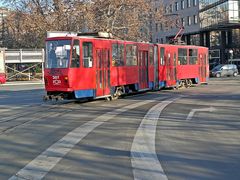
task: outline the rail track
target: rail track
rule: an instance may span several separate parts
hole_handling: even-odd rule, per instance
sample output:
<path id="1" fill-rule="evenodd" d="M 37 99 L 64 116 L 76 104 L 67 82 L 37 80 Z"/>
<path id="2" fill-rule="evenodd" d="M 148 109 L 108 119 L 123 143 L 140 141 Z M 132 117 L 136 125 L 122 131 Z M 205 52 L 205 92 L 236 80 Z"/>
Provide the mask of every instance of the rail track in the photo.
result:
<path id="1" fill-rule="evenodd" d="M 20 127 L 26 125 L 31 122 L 46 118 L 55 117 L 57 117 L 68 113 L 73 111 L 73 109 L 71 109 L 71 104 L 74 102 L 63 102 L 59 103 L 43 104 L 33 106 L 29 105 L 30 106 L 25 106 L 22 108 L 16 108 L 17 112 L 13 114 L 11 113 L 12 109 L 6 110 L 5 109 L 3 113 L 1 113 L 0 124 L 0 135 L 10 131 L 18 127 Z"/>

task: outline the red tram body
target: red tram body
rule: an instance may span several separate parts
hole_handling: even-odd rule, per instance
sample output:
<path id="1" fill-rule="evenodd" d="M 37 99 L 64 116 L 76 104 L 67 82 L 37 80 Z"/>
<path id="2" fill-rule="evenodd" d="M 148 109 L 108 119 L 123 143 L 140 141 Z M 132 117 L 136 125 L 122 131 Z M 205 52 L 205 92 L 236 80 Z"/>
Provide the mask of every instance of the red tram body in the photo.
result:
<path id="1" fill-rule="evenodd" d="M 112 39 L 83 36 L 67 36 L 63 37 L 52 37 L 46 39 L 46 58 L 44 74 L 46 94 L 45 99 L 67 99 L 96 98 L 106 97 L 107 98 L 116 98 L 124 94 L 146 90 L 158 90 L 167 87 L 173 87 L 188 86 L 195 84 L 207 83 L 209 75 L 208 68 L 208 48 L 197 46 L 159 44 L 125 41 Z"/>

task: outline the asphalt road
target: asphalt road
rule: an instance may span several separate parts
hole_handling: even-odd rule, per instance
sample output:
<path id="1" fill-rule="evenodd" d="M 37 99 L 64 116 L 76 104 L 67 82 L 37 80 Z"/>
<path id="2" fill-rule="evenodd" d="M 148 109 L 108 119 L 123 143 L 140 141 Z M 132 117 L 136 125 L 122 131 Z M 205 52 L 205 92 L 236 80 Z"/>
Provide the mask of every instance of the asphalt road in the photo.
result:
<path id="1" fill-rule="evenodd" d="M 32 85 L 0 86 L 0 179 L 138 179 L 178 179 L 240 179 L 240 77 L 235 78 L 229 78 L 211 79 L 208 85 L 203 85 L 186 89 L 149 92 L 126 97 L 113 101 L 98 100 L 87 102 L 54 102 L 42 103 L 42 97 L 45 93 L 42 85 Z"/>

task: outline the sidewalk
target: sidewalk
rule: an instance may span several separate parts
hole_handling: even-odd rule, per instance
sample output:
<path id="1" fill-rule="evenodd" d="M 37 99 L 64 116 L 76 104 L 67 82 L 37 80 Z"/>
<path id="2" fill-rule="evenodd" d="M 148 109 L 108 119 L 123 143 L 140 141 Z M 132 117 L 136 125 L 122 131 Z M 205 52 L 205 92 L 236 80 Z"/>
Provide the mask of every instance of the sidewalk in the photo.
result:
<path id="1" fill-rule="evenodd" d="M 43 86 L 44 82 L 42 81 L 13 81 L 9 82 L 4 83 L 6 84 L 1 84 L 1 86 L 10 86 L 25 85 L 30 85 L 37 84 L 41 85 L 42 84 Z"/>

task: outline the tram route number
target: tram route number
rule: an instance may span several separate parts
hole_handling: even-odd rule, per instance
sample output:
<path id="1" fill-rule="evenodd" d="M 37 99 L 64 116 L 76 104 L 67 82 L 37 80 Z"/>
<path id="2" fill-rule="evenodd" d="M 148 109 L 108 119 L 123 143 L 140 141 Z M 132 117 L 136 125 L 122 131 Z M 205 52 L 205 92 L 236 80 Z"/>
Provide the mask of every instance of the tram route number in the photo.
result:
<path id="1" fill-rule="evenodd" d="M 61 83 L 60 77 L 58 76 L 52 76 L 53 80 L 53 85 L 60 85 Z"/>

